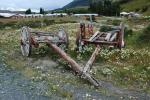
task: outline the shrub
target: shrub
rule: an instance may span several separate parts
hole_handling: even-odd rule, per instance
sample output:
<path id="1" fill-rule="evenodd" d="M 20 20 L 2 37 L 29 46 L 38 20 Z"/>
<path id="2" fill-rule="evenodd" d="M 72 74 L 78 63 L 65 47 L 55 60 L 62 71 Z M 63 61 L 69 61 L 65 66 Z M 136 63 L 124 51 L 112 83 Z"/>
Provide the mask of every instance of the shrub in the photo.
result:
<path id="1" fill-rule="evenodd" d="M 113 29 L 109 26 L 101 26 L 100 31 L 103 32 L 107 32 L 112 30 Z"/>
<path id="2" fill-rule="evenodd" d="M 131 29 L 125 28 L 125 38 L 129 38 L 128 37 L 133 35 L 133 30 Z"/>
<path id="3" fill-rule="evenodd" d="M 96 19 L 94 15 L 93 14 L 92 17 L 92 21 L 94 21 L 95 23 Z M 90 17 L 88 17 L 90 16 L 86 17 L 86 20 L 90 21 Z"/>
<path id="4" fill-rule="evenodd" d="M 150 8 L 148 6 L 144 6 L 141 11 L 141 12 L 145 12 Z"/>
<path id="5" fill-rule="evenodd" d="M 0 29 L 5 29 L 7 27 L 15 28 L 16 26 L 16 22 L 14 22 L 4 23 L 0 22 Z"/>
<path id="6" fill-rule="evenodd" d="M 141 34 L 138 39 L 138 42 L 146 44 L 150 44 L 150 23 L 141 33 Z"/>
<path id="7" fill-rule="evenodd" d="M 119 26 L 121 22 L 121 20 L 114 20 L 108 19 L 107 22 L 107 24 L 111 24 L 117 26 Z"/>
<path id="8" fill-rule="evenodd" d="M 40 21 L 21 21 L 16 24 L 17 28 L 25 26 L 28 26 L 32 28 L 41 27 L 42 26 L 42 22 Z"/>
<path id="9" fill-rule="evenodd" d="M 32 28 L 41 27 L 42 26 L 42 22 L 40 21 L 29 21 L 24 24 L 28 24 L 26 25 Z"/>
<path id="10" fill-rule="evenodd" d="M 113 25 L 117 26 L 120 25 L 121 21 L 119 20 L 113 20 L 112 22 L 112 26 Z"/>
<path id="11" fill-rule="evenodd" d="M 0 29 L 3 29 L 5 26 L 1 21 L 0 24 Z"/>
<path id="12" fill-rule="evenodd" d="M 54 20 L 44 19 L 43 22 L 46 26 L 51 25 L 55 22 Z"/>

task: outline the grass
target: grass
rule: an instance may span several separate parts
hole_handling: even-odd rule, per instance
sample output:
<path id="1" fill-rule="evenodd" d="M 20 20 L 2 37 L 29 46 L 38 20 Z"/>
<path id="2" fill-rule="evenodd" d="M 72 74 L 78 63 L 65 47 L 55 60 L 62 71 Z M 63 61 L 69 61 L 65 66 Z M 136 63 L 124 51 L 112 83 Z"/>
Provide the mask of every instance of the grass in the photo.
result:
<path id="1" fill-rule="evenodd" d="M 150 4 L 149 0 L 133 0 L 129 2 L 122 5 L 123 11 L 128 11 L 126 12 L 135 11 L 141 12 L 145 15 L 150 15 L 150 6 L 149 8 Z M 147 8 L 147 10 L 143 12 L 142 11 L 146 6 Z"/>
<path id="2" fill-rule="evenodd" d="M 76 23 L 76 17 L 46 17 L 44 18 L 25 18 L 11 19 L 13 18 L 8 19 L 4 18 L 0 18 L 0 28 L 1 30 L 10 29 L 12 28 L 17 29 L 23 26 L 28 26 L 32 28 L 37 28 L 44 27 L 54 24 L 58 24 L 70 22 L 71 23 Z"/>
<path id="3" fill-rule="evenodd" d="M 103 48 L 101 52 L 100 52 L 94 65 L 91 73 L 98 79 L 101 80 L 110 81 L 118 86 L 125 87 L 133 89 L 140 89 L 148 91 L 150 91 L 148 83 L 149 83 L 150 75 L 149 76 L 150 71 L 150 67 L 149 69 L 150 63 L 150 49 L 145 46 L 142 48 L 138 47 L 138 44 L 135 42 L 141 33 L 142 29 L 138 30 L 140 31 L 133 31 L 132 36 L 130 36 L 126 37 L 126 49 L 125 47 L 122 51 L 116 50 L 111 50 L 105 49 Z M 68 91 L 64 91 L 61 87 L 61 85 L 68 84 L 68 83 L 73 85 L 74 86 L 81 86 L 81 84 L 86 88 L 91 89 L 92 91 L 91 85 L 86 81 L 84 81 L 79 78 L 74 76 L 72 71 L 71 70 L 65 67 L 68 67 L 67 63 L 62 60 L 58 55 L 48 48 L 44 46 L 40 50 L 38 49 L 34 49 L 32 55 L 30 59 L 33 59 L 33 63 L 37 61 L 37 59 L 41 59 L 46 56 L 48 61 L 49 60 L 58 61 L 60 65 L 53 67 L 55 66 L 50 66 L 50 70 L 48 70 L 38 69 L 33 67 L 29 64 L 29 59 L 27 58 L 22 57 L 21 55 L 19 43 L 20 39 L 19 37 L 20 31 L 16 29 L 10 29 L 6 30 L 2 30 L 0 33 L 1 34 L 0 41 L 0 49 L 1 47 L 4 53 L 5 62 L 16 70 L 20 71 L 27 77 L 34 81 L 34 82 L 39 81 L 46 81 L 49 83 L 48 86 L 49 87 L 46 95 L 52 95 L 51 92 L 60 95 L 65 98 L 71 99 L 73 94 L 72 94 Z M 84 63 L 87 61 L 91 54 L 94 49 L 93 46 L 89 46 L 84 53 L 80 54 L 75 51 L 74 52 L 75 44 L 75 38 L 76 34 L 74 34 L 78 31 L 79 27 L 79 23 L 66 23 L 64 24 L 54 24 L 46 27 L 36 28 L 35 29 L 46 31 L 56 32 L 59 27 L 63 26 L 66 30 L 69 35 L 70 44 L 69 47 L 68 54 L 79 63 Z M 129 28 L 133 29 L 138 23 L 135 24 L 134 22 L 127 20 L 126 19 L 126 23 L 132 26 Z M 95 30 L 99 30 L 99 26 L 94 29 Z M 147 25 L 147 22 L 144 22 L 145 25 Z M 64 20 L 68 21 L 65 17 Z M 57 83 L 58 80 L 60 84 Z M 141 24 L 141 21 L 138 22 Z M 104 19 L 99 19 L 102 20 Z"/>
<path id="4" fill-rule="evenodd" d="M 59 22 L 63 20 L 66 21 L 75 21 L 75 17 L 68 17 L 64 16 L 66 17 L 52 17 L 38 18 L 20 18 L 16 19 L 10 18 L 0 18 L 0 22 L 5 23 L 15 22 L 22 21 L 38 21 L 36 20 L 41 21 L 45 19 L 49 19 L 54 20 Z"/>

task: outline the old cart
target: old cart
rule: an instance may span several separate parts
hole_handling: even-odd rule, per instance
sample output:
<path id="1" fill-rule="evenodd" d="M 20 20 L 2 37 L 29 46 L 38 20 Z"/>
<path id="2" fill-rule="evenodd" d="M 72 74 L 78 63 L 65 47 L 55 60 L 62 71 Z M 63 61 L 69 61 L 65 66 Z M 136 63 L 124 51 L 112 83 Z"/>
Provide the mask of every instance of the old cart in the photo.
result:
<path id="1" fill-rule="evenodd" d="M 80 29 L 76 36 L 76 41 L 77 49 L 79 52 L 83 52 L 81 51 L 83 50 L 85 45 L 92 44 L 96 46 L 95 50 L 92 55 L 91 57 L 85 66 L 83 70 L 84 73 L 89 72 L 96 57 L 96 56 L 99 52 L 101 48 L 102 47 L 104 46 L 110 48 L 110 47 L 112 48 L 116 48 L 120 49 L 124 47 L 125 46 L 124 37 L 124 28 L 125 28 L 123 23 L 120 23 L 120 26 L 114 26 L 110 28 L 113 30 L 106 32 L 102 32 L 98 31 L 94 33 L 93 31 L 93 27 L 88 27 L 93 25 L 91 24 L 87 25 L 87 28 L 85 24 L 86 23 L 80 23 Z"/>
<path id="2" fill-rule="evenodd" d="M 52 43 L 57 45 L 58 46 L 62 48 L 64 47 L 64 48 L 68 46 L 68 35 L 64 30 L 63 28 L 60 28 L 57 33 L 44 32 L 40 31 L 34 31 L 26 26 L 24 26 L 23 28 L 22 26 L 21 33 L 21 51 L 23 56 L 30 56 L 33 45 L 36 48 L 38 48 L 40 43 L 46 43 L 45 40 L 46 38 L 52 42 Z"/>
<path id="3" fill-rule="evenodd" d="M 62 47 L 67 47 L 68 45 L 68 36 L 66 32 L 65 32 L 63 28 L 59 29 L 60 30 L 56 33 L 53 33 L 37 31 L 33 31 L 29 28 L 25 26 L 21 30 L 21 49 L 22 55 L 27 57 L 31 55 L 32 46 L 33 47 L 38 48 L 40 43 L 44 43 L 49 47 L 51 48 L 57 53 L 66 61 L 71 65 L 72 69 L 85 79 L 86 79 L 94 85 L 97 86 L 101 85 L 100 84 L 97 80 L 88 73 L 83 71 L 83 68 L 72 59 L 68 54 L 63 51 L 65 50 L 62 50 Z"/>
<path id="4" fill-rule="evenodd" d="M 112 27 L 112 31 L 106 32 L 102 32 L 98 31 L 94 33 L 93 30 L 93 25 L 91 25 L 89 24 L 87 28 L 84 23 L 81 23 L 80 26 L 80 30 L 77 34 L 76 42 L 78 50 L 81 51 L 83 50 L 84 46 L 89 44 L 93 44 L 96 46 L 95 50 L 89 60 L 84 67 L 82 67 L 78 64 L 66 53 L 62 49 L 62 47 L 67 47 L 68 45 L 68 36 L 66 32 L 61 27 L 57 33 L 53 33 L 37 31 L 32 31 L 27 27 L 23 27 L 21 30 L 21 47 L 22 55 L 25 56 L 30 56 L 31 52 L 31 50 L 33 46 L 37 48 L 39 47 L 39 43 L 44 43 L 49 47 L 51 48 L 56 52 L 66 61 L 71 65 L 72 69 L 80 75 L 82 76 L 82 78 L 86 79 L 94 85 L 96 86 L 100 86 L 100 83 L 93 77 L 89 74 L 89 72 L 95 59 L 99 52 L 101 48 L 101 47 L 106 46 L 120 49 L 124 47 L 124 24 L 122 23 L 118 26 Z"/>
<path id="5" fill-rule="evenodd" d="M 120 49 L 124 47 L 125 43 L 124 42 L 124 24 L 122 23 L 121 22 L 120 26 L 112 26 L 112 30 L 107 32 L 102 32 L 98 31 L 94 33 L 93 34 L 93 27 L 89 27 L 89 26 L 88 24 L 86 28 L 86 25 L 84 23 L 80 23 L 80 30 L 77 34 L 76 40 L 76 44 L 79 51 L 81 51 L 85 45 L 92 44 L 103 46 L 106 45 L 115 47 Z M 88 31 L 91 30 L 92 30 L 92 31 Z"/>

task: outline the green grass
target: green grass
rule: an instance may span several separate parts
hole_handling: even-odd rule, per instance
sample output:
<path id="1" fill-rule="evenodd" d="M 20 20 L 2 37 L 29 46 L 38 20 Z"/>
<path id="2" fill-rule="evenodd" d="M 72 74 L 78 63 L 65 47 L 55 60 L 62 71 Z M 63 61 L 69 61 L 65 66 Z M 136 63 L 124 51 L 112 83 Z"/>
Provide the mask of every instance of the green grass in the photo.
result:
<path id="1" fill-rule="evenodd" d="M 140 12 L 144 14 L 145 15 L 150 15 L 150 1 L 148 0 L 133 0 L 129 2 L 122 5 L 123 11 L 128 11 L 126 12 L 133 11 L 140 10 L 137 12 Z M 142 11 L 143 8 L 147 6 L 148 7 L 147 11 L 143 12 Z"/>
<path id="2" fill-rule="evenodd" d="M 138 47 L 138 45 L 136 41 L 141 33 L 143 29 L 142 29 L 138 31 L 133 31 L 132 36 L 130 36 L 126 37 L 126 48 L 125 48 L 121 51 L 117 50 L 113 50 L 103 49 L 99 54 L 97 57 L 96 63 L 93 67 L 92 72 L 97 79 L 101 80 L 110 81 L 114 84 L 121 86 L 127 87 L 128 88 L 150 90 L 149 88 L 146 88 L 149 81 L 150 75 L 149 76 L 150 71 L 150 67 L 149 69 L 150 63 L 150 49 L 145 46 L 142 48 Z M 42 48 L 40 50 L 34 49 L 31 58 L 32 59 L 36 60 L 46 56 L 48 60 L 54 59 L 52 60 L 60 62 L 58 66 L 56 67 L 51 67 L 51 69 L 46 72 L 42 72 L 42 70 L 38 69 L 38 70 L 33 68 L 27 64 L 28 62 L 28 58 L 25 58 L 21 56 L 20 48 L 19 44 L 20 40 L 20 30 L 11 29 L 9 30 L 2 30 L 0 33 L 1 34 L 0 41 L 0 48 L 4 49 L 5 55 L 5 62 L 9 65 L 13 66 L 15 70 L 21 71 L 26 77 L 30 77 L 35 81 L 45 80 L 53 84 L 49 84 L 49 93 L 52 90 L 60 95 L 69 99 L 72 97 L 72 94 L 67 91 L 63 91 L 58 85 L 57 87 L 53 81 L 59 80 L 63 86 L 63 84 L 65 84 L 69 83 L 76 86 L 84 85 L 86 88 L 90 88 L 91 84 L 88 84 L 88 82 L 84 81 L 70 73 L 69 69 L 67 68 L 68 66 L 58 55 L 48 48 L 44 46 L 44 52 Z M 79 27 L 78 23 L 64 23 L 62 24 L 55 24 L 45 27 L 37 28 L 35 29 L 46 31 L 56 32 L 59 27 L 62 26 L 64 27 L 69 35 L 70 44 L 69 47 L 68 54 L 78 62 L 83 64 L 87 61 L 95 47 L 91 46 L 84 52 L 85 53 L 80 54 L 75 51 L 74 52 L 75 44 L 75 38 L 76 34 L 74 34 L 78 31 Z M 131 26 L 130 28 L 132 29 L 143 21 L 143 20 L 138 19 L 141 21 L 134 22 L 127 20 L 127 24 Z M 63 20 L 66 20 L 67 22 L 67 18 L 62 19 L 62 18 L 55 19 L 61 22 Z M 63 68 L 66 72 L 62 73 L 60 72 Z M 93 30 L 97 30 L 101 27 L 97 27 Z M 143 23 L 147 26 L 147 21 Z M 68 18 L 68 20 L 72 20 L 72 18 Z M 42 76 L 42 74 L 46 74 L 46 76 Z M 99 19 L 102 20 L 104 19 Z M 69 78 L 64 78 L 67 77 Z"/>
<path id="3" fill-rule="evenodd" d="M 13 29 L 21 28 L 23 26 L 28 26 L 32 28 L 37 28 L 44 27 L 54 24 L 69 23 L 76 23 L 76 19 L 77 21 L 76 17 L 47 17 L 43 18 L 20 18 L 16 19 L 8 18 L 9 19 L 4 18 L 0 18 L 0 29 L 2 30 L 8 28 L 15 28 Z"/>

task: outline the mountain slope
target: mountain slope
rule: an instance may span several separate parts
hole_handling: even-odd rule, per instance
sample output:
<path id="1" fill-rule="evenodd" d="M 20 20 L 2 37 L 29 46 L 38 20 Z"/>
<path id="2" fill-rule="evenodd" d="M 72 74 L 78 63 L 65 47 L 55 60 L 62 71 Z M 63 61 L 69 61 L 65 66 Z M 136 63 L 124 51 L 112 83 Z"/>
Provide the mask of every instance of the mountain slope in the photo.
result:
<path id="1" fill-rule="evenodd" d="M 88 7 L 90 4 L 90 2 L 95 2 L 102 1 L 104 0 L 73 0 L 72 2 L 63 7 L 64 8 L 66 9 L 80 7 L 86 7 L 84 6 Z M 111 0 L 114 1 L 121 1 L 119 0 Z M 124 1 L 125 0 L 123 0 L 123 1 Z"/>
<path id="2" fill-rule="evenodd" d="M 115 1 L 119 1 L 121 4 L 122 11 L 123 11 L 132 12 L 130 11 L 135 12 L 133 11 L 141 13 L 145 15 L 150 15 L 150 0 L 112 0 Z M 73 10 L 73 8 L 84 7 L 88 8 L 90 4 L 90 1 L 92 1 L 97 2 L 101 0 L 73 0 L 75 1 L 73 1 L 67 5 L 62 8 L 64 9 L 68 9 L 72 8 Z"/>
<path id="3" fill-rule="evenodd" d="M 124 11 L 128 11 L 126 12 L 133 11 L 140 12 L 146 15 L 150 15 L 150 0 L 133 0 L 127 3 L 125 3 L 121 5 Z"/>
<path id="4" fill-rule="evenodd" d="M 73 1 L 67 5 L 63 7 L 64 9 L 73 8 L 85 6 L 89 6 L 89 1 L 91 0 L 75 0 Z"/>

